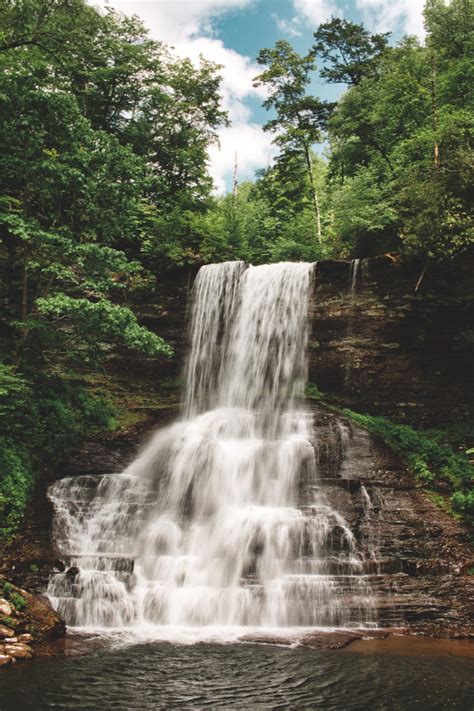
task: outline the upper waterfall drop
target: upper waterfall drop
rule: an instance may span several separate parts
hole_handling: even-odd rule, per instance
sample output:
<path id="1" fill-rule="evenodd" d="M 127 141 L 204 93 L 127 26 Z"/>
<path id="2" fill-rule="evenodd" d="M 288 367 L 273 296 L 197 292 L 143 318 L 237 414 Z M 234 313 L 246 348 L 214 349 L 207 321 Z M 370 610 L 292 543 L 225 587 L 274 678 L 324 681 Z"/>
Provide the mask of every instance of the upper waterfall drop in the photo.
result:
<path id="1" fill-rule="evenodd" d="M 285 263 L 252 267 L 236 261 L 202 267 L 194 284 L 183 418 L 168 428 L 158 431 L 146 449 L 122 474 L 62 479 L 49 492 L 55 507 L 55 528 L 58 545 L 68 554 L 77 573 L 52 576 L 47 593 L 70 624 L 100 626 L 168 625 L 181 626 L 313 626 L 369 624 L 372 620 L 372 602 L 354 537 L 344 518 L 330 506 L 318 478 L 311 417 L 302 403 L 306 374 L 306 348 L 308 337 L 308 310 L 314 265 L 303 263 Z"/>

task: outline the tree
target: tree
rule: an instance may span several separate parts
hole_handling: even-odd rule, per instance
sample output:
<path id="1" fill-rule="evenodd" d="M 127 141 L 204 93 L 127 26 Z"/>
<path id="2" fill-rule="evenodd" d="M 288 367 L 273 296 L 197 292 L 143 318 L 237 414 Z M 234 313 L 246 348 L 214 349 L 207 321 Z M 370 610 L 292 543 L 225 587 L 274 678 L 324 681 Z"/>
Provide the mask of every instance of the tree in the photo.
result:
<path id="1" fill-rule="evenodd" d="M 316 57 L 321 57 L 324 65 L 320 72 L 321 77 L 332 83 L 343 83 L 351 85 L 358 85 L 364 77 L 375 75 L 380 60 L 387 48 L 390 33 L 376 34 L 370 34 L 362 25 L 338 18 L 332 18 L 331 21 L 320 25 L 314 35 L 315 40 L 311 53 Z"/>
<path id="2" fill-rule="evenodd" d="M 311 154 L 311 146 L 320 141 L 333 105 L 306 94 L 306 89 L 311 81 L 311 72 L 316 68 L 312 55 L 301 57 L 287 41 L 279 40 L 273 49 L 264 49 L 260 51 L 257 60 L 259 64 L 268 67 L 255 79 L 255 86 L 266 86 L 270 93 L 262 105 L 268 110 L 273 109 L 276 113 L 276 118 L 269 120 L 262 128 L 277 135 L 274 141 L 281 150 L 279 161 L 284 165 L 298 157 L 303 158 L 306 167 L 314 210 L 315 230 L 318 241 L 322 243 L 321 213 Z"/>

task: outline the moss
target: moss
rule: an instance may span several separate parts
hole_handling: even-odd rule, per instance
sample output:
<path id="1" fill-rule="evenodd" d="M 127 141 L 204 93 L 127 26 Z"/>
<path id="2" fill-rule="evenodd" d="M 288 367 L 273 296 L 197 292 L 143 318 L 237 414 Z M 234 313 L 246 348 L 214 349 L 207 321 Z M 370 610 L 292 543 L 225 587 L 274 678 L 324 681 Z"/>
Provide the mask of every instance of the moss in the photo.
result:
<path id="1" fill-rule="evenodd" d="M 0 625 L 2 625 L 9 628 L 14 630 L 18 624 L 18 622 L 12 618 L 8 616 L 1 616 L 0 619 Z"/>
<path id="2" fill-rule="evenodd" d="M 2 595 L 4 599 L 8 600 L 10 596 L 14 589 L 13 585 L 9 582 L 7 581 L 3 583 L 2 590 Z"/>
<path id="3" fill-rule="evenodd" d="M 17 611 L 19 612 L 23 611 L 26 607 L 26 601 L 24 597 L 18 593 L 14 592 L 10 594 L 9 600 Z"/>

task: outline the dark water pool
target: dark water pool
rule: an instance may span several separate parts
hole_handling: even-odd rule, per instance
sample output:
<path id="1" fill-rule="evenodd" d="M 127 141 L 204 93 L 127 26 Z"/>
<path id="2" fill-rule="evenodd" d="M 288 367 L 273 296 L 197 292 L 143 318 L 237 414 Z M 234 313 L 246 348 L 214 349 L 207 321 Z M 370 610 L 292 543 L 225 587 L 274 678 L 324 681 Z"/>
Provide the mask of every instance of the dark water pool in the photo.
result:
<path id="1" fill-rule="evenodd" d="M 251 645 L 227 645 L 207 644 L 179 645 L 155 642 L 112 648 L 99 648 L 85 656 L 40 658 L 0 671 L 0 709 L 124 709 L 307 709 L 420 710 L 473 709 L 474 662 L 472 658 L 442 654 L 427 656 L 422 654 L 386 653 L 381 649 L 367 647 L 362 651 L 338 651 Z"/>

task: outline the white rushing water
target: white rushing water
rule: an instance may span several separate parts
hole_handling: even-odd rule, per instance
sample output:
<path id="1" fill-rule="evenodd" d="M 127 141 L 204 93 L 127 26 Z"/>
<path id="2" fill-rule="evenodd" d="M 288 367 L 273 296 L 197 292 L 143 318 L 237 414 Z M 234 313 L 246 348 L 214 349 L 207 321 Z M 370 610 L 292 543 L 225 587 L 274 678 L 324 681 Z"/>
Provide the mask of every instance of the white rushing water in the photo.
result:
<path id="1" fill-rule="evenodd" d="M 373 606 L 353 534 L 342 516 L 329 505 L 319 481 L 311 418 L 302 403 L 306 374 L 307 323 L 313 264 L 286 263 L 253 267 L 239 261 L 202 267 L 194 284 L 190 342 L 182 420 L 158 432 L 140 455 L 123 473 L 98 477 L 82 476 L 61 479 L 52 486 L 49 494 L 55 508 L 55 539 L 71 565 L 69 571 L 51 577 L 47 594 L 70 625 L 138 628 L 152 624 L 171 628 L 220 626 L 287 627 L 368 625 L 372 622 Z"/>

